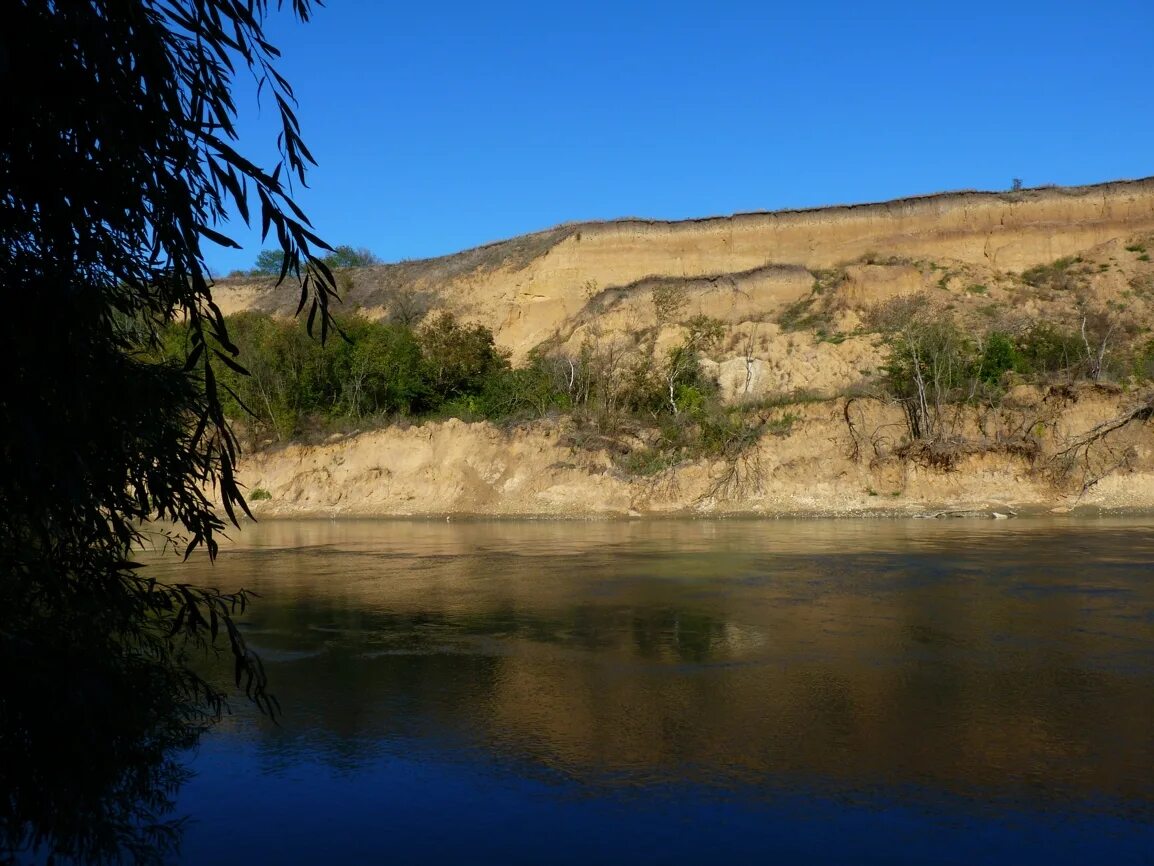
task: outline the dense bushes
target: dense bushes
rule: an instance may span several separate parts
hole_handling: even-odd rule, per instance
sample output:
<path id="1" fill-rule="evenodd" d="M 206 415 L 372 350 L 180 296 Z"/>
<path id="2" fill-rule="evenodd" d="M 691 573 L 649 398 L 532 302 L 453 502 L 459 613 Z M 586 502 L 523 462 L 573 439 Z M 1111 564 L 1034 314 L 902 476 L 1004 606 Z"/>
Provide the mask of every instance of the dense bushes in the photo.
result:
<path id="1" fill-rule="evenodd" d="M 438 405 L 481 393 L 490 380 L 500 375 L 508 366 L 506 359 L 495 349 L 492 333 L 481 325 L 463 326 L 450 314 L 441 312 L 418 332 L 423 362 L 423 376 L 433 403 Z"/>
<path id="2" fill-rule="evenodd" d="M 1048 322 L 1040 322 L 1033 325 L 1017 337 L 1014 346 L 1019 362 L 1019 372 L 1036 376 L 1047 377 L 1069 373 L 1076 375 L 1079 367 L 1086 357 L 1085 346 L 1079 335 L 1072 331 L 1066 331 Z"/>
<path id="3" fill-rule="evenodd" d="M 376 322 L 357 316 L 338 321 L 343 332 L 322 345 L 308 335 L 303 324 L 247 312 L 228 317 L 229 331 L 240 350 L 238 361 L 248 370 L 225 368 L 218 376 L 225 393 L 225 409 L 232 421 L 260 436 L 282 440 L 335 423 L 381 423 L 397 418 L 453 417 L 501 422 L 540 417 L 557 412 L 569 413 L 578 428 L 599 437 L 621 438 L 643 428 L 654 430 L 654 445 L 671 461 L 687 454 L 720 454 L 743 438 L 740 414 L 722 407 L 714 384 L 700 373 L 700 356 L 721 336 L 719 323 L 699 316 L 685 325 L 685 339 L 661 354 L 655 350 L 653 332 L 629 345 L 586 345 L 575 355 L 543 350 L 532 353 L 524 364 L 514 369 L 484 326 L 463 324 L 444 312 L 415 329 L 408 324 Z M 184 328 L 173 326 L 166 335 L 165 355 L 182 363 L 188 350 Z"/>
<path id="4" fill-rule="evenodd" d="M 225 409 L 234 422 L 282 440 L 301 432 L 312 423 L 404 416 L 457 416 L 473 419 L 505 420 L 516 417 L 536 417 L 570 404 L 563 380 L 550 369 L 557 362 L 540 356 L 521 369 L 511 369 L 506 356 L 495 347 L 491 331 L 479 325 L 463 326 L 450 314 L 442 313 L 417 330 L 406 324 L 375 322 L 359 316 L 338 320 L 343 334 L 334 336 L 323 346 L 309 335 L 302 323 L 246 312 L 227 317 L 229 332 L 240 351 L 239 360 L 246 370 L 226 368 L 217 375 L 226 392 Z M 174 324 L 166 335 L 165 354 L 182 362 L 187 352 L 185 328 Z"/>

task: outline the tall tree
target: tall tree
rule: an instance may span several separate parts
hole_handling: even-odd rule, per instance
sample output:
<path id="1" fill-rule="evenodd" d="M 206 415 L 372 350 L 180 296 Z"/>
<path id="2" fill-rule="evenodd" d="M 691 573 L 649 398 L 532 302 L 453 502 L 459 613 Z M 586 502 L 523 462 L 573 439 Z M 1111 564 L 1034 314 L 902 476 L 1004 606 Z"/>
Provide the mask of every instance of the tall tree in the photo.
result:
<path id="1" fill-rule="evenodd" d="M 366 267 L 380 264 L 380 260 L 376 255 L 366 248 L 355 248 L 348 245 L 338 245 L 329 255 L 325 256 L 324 261 L 331 268 L 345 268 Z"/>
<path id="2" fill-rule="evenodd" d="M 170 760 L 172 746 L 186 745 L 223 710 L 226 694 L 190 667 L 190 655 L 219 641 L 232 658 L 235 682 L 267 712 L 276 709 L 261 668 L 232 619 L 248 596 L 152 579 L 131 558 L 148 527 L 162 527 L 186 555 L 201 546 L 215 557 L 218 533 L 246 507 L 235 477 L 237 447 L 222 410 L 218 368 L 240 367 L 204 263 L 205 242 L 236 247 L 217 227 L 230 212 L 259 222 L 284 253 L 278 279 L 300 283 L 300 306 L 324 339 L 333 276 L 318 254 L 328 250 L 290 196 L 292 182 L 303 182 L 312 158 L 301 137 L 292 89 L 275 67 L 278 52 L 262 33 L 269 0 L 9 0 L 0 32 L 0 282 L 5 308 L 0 320 L 0 467 L 0 773 L 0 857 L 33 844 L 92 863 L 167 837 L 157 815 L 180 771 Z M 251 75 L 280 116 L 279 162 L 267 171 L 238 151 L 234 89 L 236 74 Z M 186 363 L 156 363 L 160 329 L 173 320 L 188 322 Z M 283 2 L 301 22 L 311 17 L 312 0 Z M 214 488 L 225 512 L 217 515 L 209 495 Z"/>
<path id="3" fill-rule="evenodd" d="M 284 252 L 280 249 L 267 249 L 261 251 L 258 255 L 254 264 L 253 273 L 261 275 L 279 275 L 284 261 Z"/>

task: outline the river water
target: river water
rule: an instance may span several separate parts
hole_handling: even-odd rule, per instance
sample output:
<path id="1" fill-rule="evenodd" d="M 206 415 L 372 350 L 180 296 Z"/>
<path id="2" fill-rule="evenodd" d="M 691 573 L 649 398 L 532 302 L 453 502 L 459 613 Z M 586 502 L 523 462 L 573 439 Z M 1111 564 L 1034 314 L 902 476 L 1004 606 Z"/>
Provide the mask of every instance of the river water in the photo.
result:
<path id="1" fill-rule="evenodd" d="M 273 522 L 247 527 L 212 567 L 171 573 L 228 588 L 247 587 L 263 596 L 243 619 L 249 641 L 261 652 L 285 714 L 276 725 L 241 706 L 209 735 L 191 760 L 197 776 L 181 793 L 178 809 L 190 815 L 182 856 L 186 863 L 808 863 L 1154 864 L 1154 520 L 1023 519 L 1007 521 Z"/>

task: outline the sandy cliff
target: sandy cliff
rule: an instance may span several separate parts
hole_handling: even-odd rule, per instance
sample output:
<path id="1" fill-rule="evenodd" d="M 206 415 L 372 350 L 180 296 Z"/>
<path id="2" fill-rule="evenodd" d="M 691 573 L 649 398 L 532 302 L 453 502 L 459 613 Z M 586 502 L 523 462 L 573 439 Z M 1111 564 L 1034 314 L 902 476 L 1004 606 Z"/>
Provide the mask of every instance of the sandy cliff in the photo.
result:
<path id="1" fill-rule="evenodd" d="M 812 281 L 807 271 L 834 267 L 870 254 L 914 260 L 948 261 L 1005 271 L 1019 271 L 1117 239 L 1154 231 L 1154 178 L 1073 188 L 1049 188 L 998 193 L 958 192 L 879 203 L 668 222 L 627 220 L 566 226 L 448 256 L 350 272 L 344 291 L 346 307 L 384 316 L 407 293 L 491 327 L 499 343 L 518 359 L 541 342 L 570 332 L 619 296 L 641 295 L 656 278 L 688 282 L 701 310 L 731 322 L 773 311 L 804 296 Z M 298 301 L 293 291 L 274 290 L 270 284 L 223 280 L 214 293 L 224 312 L 253 309 L 290 314 Z M 871 292 L 869 278 L 859 280 L 859 294 Z"/>
<path id="2" fill-rule="evenodd" d="M 937 455 L 902 452 L 900 410 L 875 398 L 842 398 L 791 408 L 792 421 L 736 461 L 697 459 L 644 478 L 619 470 L 610 450 L 575 446 L 563 423 L 542 422 L 508 430 L 454 419 L 405 429 L 395 427 L 338 437 L 319 445 L 292 444 L 253 453 L 244 461 L 243 481 L 270 497 L 252 503 L 257 516 L 396 516 L 487 515 L 577 517 L 661 515 L 925 515 L 943 511 L 993 513 L 1081 508 L 1121 510 L 1154 508 L 1154 441 L 1146 415 L 1068 455 L 1062 452 L 1094 430 L 1139 406 L 1134 397 L 1095 387 L 1056 394 L 1025 388 L 994 418 L 981 419 L 1002 429 L 1029 427 L 1041 433 L 1042 453 L 1025 453 L 1014 440 L 991 441 L 940 460 Z"/>
<path id="3" fill-rule="evenodd" d="M 703 364 L 729 402 L 763 401 L 765 431 L 756 447 L 731 460 L 687 459 L 648 473 L 622 472 L 621 452 L 646 447 L 645 438 L 584 442 L 563 418 L 507 429 L 455 421 L 367 431 L 320 444 L 267 447 L 245 457 L 243 480 L 271 497 L 254 503 L 266 515 L 497 514 L 574 516 L 685 513 L 918 513 L 949 508 L 1008 511 L 1019 508 L 1154 508 L 1154 452 L 1146 386 L 1136 381 L 1112 388 L 1020 388 L 999 406 L 958 421 L 959 436 L 947 456 L 910 445 L 901 410 L 870 389 L 887 351 L 869 318 L 894 299 L 915 296 L 978 332 L 994 323 L 1009 330 L 1043 320 L 1075 329 L 1094 310 L 1125 325 L 1108 333 L 1138 339 L 1154 325 L 1154 226 L 1154 179 L 1076 188 L 1053 188 L 1001 193 L 953 193 L 874 204 L 671 222 L 632 220 L 566 226 L 437 259 L 344 272 L 345 306 L 379 318 L 407 309 L 445 309 L 490 327 L 516 363 L 541 344 L 572 356 L 587 344 L 636 347 L 642 334 L 656 360 L 685 333 L 678 323 L 700 313 L 724 324 L 724 337 Z M 296 294 L 267 285 L 226 280 L 215 291 L 222 309 L 292 313 Z M 676 320 L 663 319 L 655 298 L 672 288 L 684 304 Z M 1021 271 L 1063 259 L 1050 281 L 1022 280 Z M 1104 433 L 1097 426 L 1130 414 L 1130 421 Z M 801 391 L 806 400 L 779 399 Z"/>

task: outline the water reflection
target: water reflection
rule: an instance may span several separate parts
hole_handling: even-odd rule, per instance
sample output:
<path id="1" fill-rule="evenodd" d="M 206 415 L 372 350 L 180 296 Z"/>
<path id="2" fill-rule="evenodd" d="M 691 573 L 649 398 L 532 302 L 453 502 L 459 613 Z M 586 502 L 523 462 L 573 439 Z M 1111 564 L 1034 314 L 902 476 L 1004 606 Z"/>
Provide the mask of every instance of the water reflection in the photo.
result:
<path id="1" fill-rule="evenodd" d="M 1154 814 L 1154 600 L 1147 564 L 1154 560 L 1154 528 L 1140 521 L 944 524 L 933 522 L 825 523 L 736 521 L 723 523 L 271 523 L 248 530 L 210 575 L 224 586 L 246 585 L 264 595 L 246 624 L 251 642 L 263 652 L 287 714 L 280 728 L 242 714 L 217 739 L 252 751 L 265 774 L 320 761 L 344 774 L 378 773 L 382 762 L 472 760 L 587 793 L 668 786 L 729 792 L 745 803 L 815 792 L 824 797 L 874 798 L 902 791 L 964 799 L 984 807 L 1033 809 L 1058 814 L 1109 813 L 1147 827 Z"/>
<path id="2" fill-rule="evenodd" d="M 137 652 L 117 654 L 82 630 L 40 617 L 41 643 L 16 638 L 6 639 L 0 659 L 4 679 L 0 697 L 0 863 L 160 863 L 178 847 L 181 820 L 171 812 L 177 791 L 190 775 L 179 754 L 197 741 L 205 724 L 193 711 L 170 670 Z"/>

